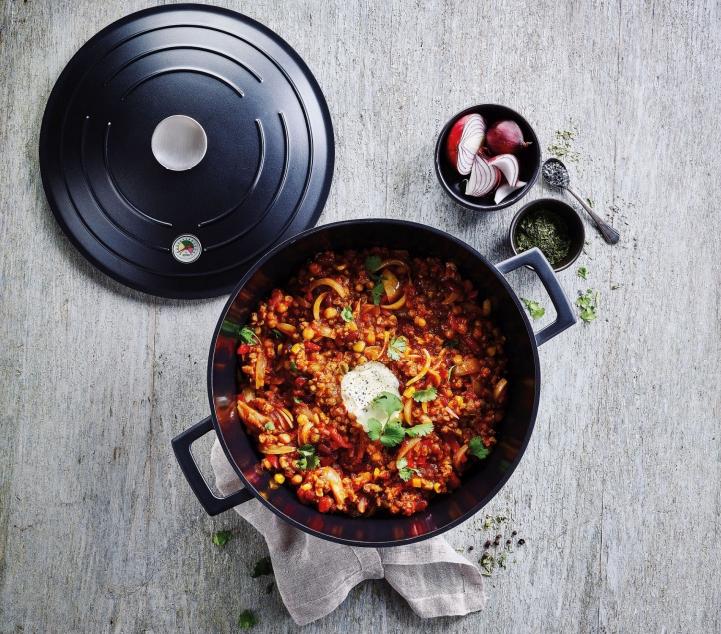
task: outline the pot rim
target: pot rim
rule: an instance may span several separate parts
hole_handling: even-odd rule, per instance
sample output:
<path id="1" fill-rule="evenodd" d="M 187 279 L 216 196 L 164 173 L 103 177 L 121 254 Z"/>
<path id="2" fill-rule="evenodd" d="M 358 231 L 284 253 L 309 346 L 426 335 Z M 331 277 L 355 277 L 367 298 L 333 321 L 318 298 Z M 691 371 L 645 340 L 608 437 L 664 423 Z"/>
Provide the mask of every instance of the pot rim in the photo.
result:
<path id="1" fill-rule="evenodd" d="M 425 540 L 444 533 L 471 518 L 490 502 L 510 478 L 520 463 L 534 430 L 540 398 L 540 364 L 537 344 L 531 323 L 522 307 L 519 299 L 502 273 L 472 246 L 447 232 L 414 221 L 382 218 L 367 218 L 339 221 L 314 227 L 296 235 L 275 246 L 262 257 L 245 273 L 232 292 L 220 313 L 211 341 L 208 359 L 207 380 L 208 397 L 213 427 L 226 457 L 245 488 L 268 509 L 294 527 L 316 537 L 336 543 L 361 547 L 389 547 L 405 545 Z M 530 344 L 534 366 L 534 397 L 527 430 L 515 458 L 487 495 L 482 498 L 470 509 L 449 523 L 421 535 L 401 539 L 377 542 L 363 541 L 337 537 L 314 529 L 299 522 L 279 509 L 263 497 L 238 468 L 228 449 L 217 418 L 213 394 L 213 369 L 216 343 L 223 323 L 238 294 L 248 281 L 266 262 L 304 237 L 339 226 L 361 224 L 376 224 L 393 225 L 412 230 L 421 230 L 452 241 L 457 247 L 467 251 L 490 269 L 510 296 L 522 318 Z M 410 516 L 402 519 L 412 522 L 415 516 Z M 361 518 L 368 522 L 374 518 Z"/>

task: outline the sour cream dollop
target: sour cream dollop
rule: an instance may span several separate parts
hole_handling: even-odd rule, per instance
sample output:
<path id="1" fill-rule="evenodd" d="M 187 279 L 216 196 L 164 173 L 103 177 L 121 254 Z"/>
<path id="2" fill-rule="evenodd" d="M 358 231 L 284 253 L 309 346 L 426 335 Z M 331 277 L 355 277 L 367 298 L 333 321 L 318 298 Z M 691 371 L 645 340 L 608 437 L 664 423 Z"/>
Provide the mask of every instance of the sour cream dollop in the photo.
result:
<path id="1" fill-rule="evenodd" d="M 400 397 L 399 388 L 399 382 L 395 375 L 382 363 L 375 361 L 369 361 L 358 366 L 344 375 L 341 380 L 341 397 L 348 412 L 354 416 L 359 424 L 367 431 L 369 419 L 378 418 L 378 413 L 373 410 L 372 401 L 383 392 L 389 392 Z"/>

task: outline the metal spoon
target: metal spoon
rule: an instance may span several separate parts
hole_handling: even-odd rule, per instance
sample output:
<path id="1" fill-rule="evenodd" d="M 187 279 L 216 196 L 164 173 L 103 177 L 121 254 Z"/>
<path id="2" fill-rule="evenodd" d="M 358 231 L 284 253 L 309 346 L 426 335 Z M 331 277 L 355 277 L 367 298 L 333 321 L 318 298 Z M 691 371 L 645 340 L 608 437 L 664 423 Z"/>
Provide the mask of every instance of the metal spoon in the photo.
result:
<path id="1" fill-rule="evenodd" d="M 575 198 L 591 217 L 604 239 L 609 244 L 616 244 L 620 238 L 620 234 L 611 226 L 597 215 L 589 205 L 573 190 L 569 187 L 570 179 L 566 166 L 558 159 L 552 158 L 545 161 L 542 167 L 542 172 L 544 180 L 553 187 L 566 190 Z"/>

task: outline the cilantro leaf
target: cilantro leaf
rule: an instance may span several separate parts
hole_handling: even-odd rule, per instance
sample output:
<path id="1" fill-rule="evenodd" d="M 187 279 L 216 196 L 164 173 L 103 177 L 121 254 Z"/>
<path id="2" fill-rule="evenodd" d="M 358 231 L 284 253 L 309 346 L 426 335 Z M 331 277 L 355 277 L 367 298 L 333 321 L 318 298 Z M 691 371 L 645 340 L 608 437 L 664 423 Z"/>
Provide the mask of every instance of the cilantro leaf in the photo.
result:
<path id="1" fill-rule="evenodd" d="M 291 360 L 290 363 L 290 368 L 291 372 L 296 373 L 298 373 L 298 367 L 295 361 Z"/>
<path id="2" fill-rule="evenodd" d="M 273 574 L 272 562 L 269 555 L 258 560 L 254 565 L 253 571 L 251 574 L 251 578 L 257 578 L 261 576 L 264 576 Z"/>
<path id="3" fill-rule="evenodd" d="M 407 458 L 403 457 L 396 461 L 396 466 L 398 470 L 399 477 L 404 481 L 408 481 L 412 477 L 413 473 L 420 475 L 420 470 L 413 468 L 407 466 Z"/>
<path id="4" fill-rule="evenodd" d="M 482 460 L 483 459 L 487 458 L 490 453 L 490 449 L 485 446 L 482 440 L 479 436 L 475 436 L 470 440 L 469 445 L 469 450 L 472 455 Z"/>
<path id="5" fill-rule="evenodd" d="M 280 341 L 284 340 L 285 336 L 280 330 L 274 328 L 271 331 L 272 336 L 277 340 Z"/>
<path id="6" fill-rule="evenodd" d="M 400 359 L 403 355 L 407 349 L 408 343 L 405 337 L 397 337 L 392 340 L 389 345 L 387 354 L 389 358 L 396 361 Z"/>
<path id="7" fill-rule="evenodd" d="M 253 329 L 248 326 L 243 326 L 239 332 L 239 336 L 241 340 L 245 343 L 253 345 L 260 343 L 260 341 L 255 333 Z"/>
<path id="8" fill-rule="evenodd" d="M 218 531 L 212 535 L 212 543 L 220 548 L 224 547 L 226 543 L 232 539 L 233 535 L 232 531 Z"/>
<path id="9" fill-rule="evenodd" d="M 539 303 L 533 300 L 522 298 L 521 299 L 526 307 L 531 317 L 535 320 L 540 318 L 545 315 L 545 308 Z"/>
<path id="10" fill-rule="evenodd" d="M 437 397 L 437 390 L 433 385 L 425 389 L 416 391 L 413 395 L 413 399 L 417 402 L 427 402 L 435 400 Z"/>
<path id="11" fill-rule="evenodd" d="M 268 431 L 275 431 L 275 427 L 274 423 L 269 421 L 270 422 L 265 423 L 264 428 Z"/>
<path id="12" fill-rule="evenodd" d="M 389 418 L 391 417 L 402 409 L 402 401 L 398 396 L 390 392 L 384 391 L 373 399 L 372 405 L 385 413 Z"/>
<path id="13" fill-rule="evenodd" d="M 430 423 L 425 423 L 416 425 L 412 427 L 405 429 L 405 432 L 408 436 L 413 438 L 427 435 L 433 431 L 434 427 L 433 422 L 428 422 Z"/>
<path id="14" fill-rule="evenodd" d="M 386 424 L 380 437 L 380 442 L 386 447 L 392 447 L 396 446 L 402 442 L 405 435 L 405 430 L 398 421 L 391 421 Z"/>
<path id="15" fill-rule="evenodd" d="M 383 424 L 378 420 L 374 418 L 369 419 L 367 426 L 367 434 L 371 440 L 379 440 L 383 431 Z"/>
<path id="16" fill-rule="evenodd" d="M 379 269 L 382 261 L 381 257 L 376 255 L 370 255 L 365 260 L 365 268 L 367 272 L 372 274 Z"/>
<path id="17" fill-rule="evenodd" d="M 593 289 L 589 289 L 584 293 L 579 292 L 579 296 L 576 301 L 576 306 L 580 309 L 579 316 L 584 322 L 589 323 L 597 318 L 597 311 L 600 295 L 599 291 Z"/>
<path id="18" fill-rule="evenodd" d="M 296 461 L 296 465 L 303 470 L 314 469 L 319 466 L 319 459 L 315 452 L 315 447 L 310 444 L 300 446 L 297 450 L 301 457 Z"/>
<path id="19" fill-rule="evenodd" d="M 238 626 L 242 629 L 249 629 L 255 626 L 259 622 L 254 612 L 250 610 L 245 610 L 240 614 L 238 622 Z"/>
<path id="20" fill-rule="evenodd" d="M 385 288 L 382 282 L 378 282 L 371 290 L 372 301 L 374 305 L 380 305 L 381 300 L 385 291 Z"/>
<path id="21" fill-rule="evenodd" d="M 587 267 L 586 266 L 582 266 L 577 269 L 577 276 L 582 279 L 586 280 L 589 272 Z"/>
<path id="22" fill-rule="evenodd" d="M 341 314 L 342 319 L 346 322 L 350 322 L 354 320 L 353 312 L 350 307 L 347 306 L 342 309 Z"/>

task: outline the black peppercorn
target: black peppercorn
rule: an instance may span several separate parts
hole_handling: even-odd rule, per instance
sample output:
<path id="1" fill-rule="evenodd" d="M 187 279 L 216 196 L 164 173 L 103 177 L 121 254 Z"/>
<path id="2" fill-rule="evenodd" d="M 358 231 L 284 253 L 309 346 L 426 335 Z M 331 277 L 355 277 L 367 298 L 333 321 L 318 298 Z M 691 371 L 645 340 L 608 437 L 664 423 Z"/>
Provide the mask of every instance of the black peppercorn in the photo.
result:
<path id="1" fill-rule="evenodd" d="M 517 531 L 515 530 L 513 530 L 511 534 L 512 536 L 516 536 L 517 535 Z"/>
<path id="2" fill-rule="evenodd" d="M 489 548 L 491 544 L 490 540 L 487 540 L 484 544 L 484 548 L 487 549 Z"/>
<path id="3" fill-rule="evenodd" d="M 525 540 L 521 538 L 521 539 L 518 540 L 518 545 L 521 546 L 525 544 Z"/>
<path id="4" fill-rule="evenodd" d="M 512 542 L 511 539 L 507 539 L 506 541 L 506 545 L 511 545 Z"/>

